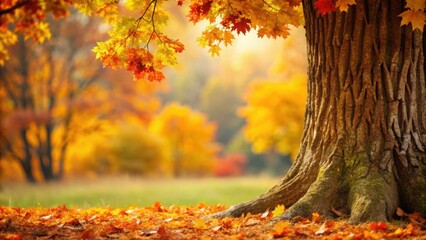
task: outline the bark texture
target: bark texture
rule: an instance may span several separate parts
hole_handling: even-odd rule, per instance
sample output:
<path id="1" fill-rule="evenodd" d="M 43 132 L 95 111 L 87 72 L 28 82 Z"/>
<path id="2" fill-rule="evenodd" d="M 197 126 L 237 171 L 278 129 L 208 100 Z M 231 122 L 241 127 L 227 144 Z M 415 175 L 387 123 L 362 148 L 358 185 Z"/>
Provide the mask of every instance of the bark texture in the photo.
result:
<path id="1" fill-rule="evenodd" d="M 300 151 L 295 163 L 285 177 L 268 192 L 252 201 L 236 205 L 216 216 L 238 216 L 248 212 L 257 213 L 272 209 L 280 203 L 290 208 L 280 219 L 290 219 L 296 216 L 310 216 L 312 212 L 318 212 L 325 216 L 333 216 L 332 209 L 339 209 L 349 214 L 351 222 L 376 221 L 385 221 L 391 219 L 398 206 L 408 212 L 419 212 L 426 217 L 426 119 L 425 34 L 418 30 L 412 31 L 411 26 L 400 27 L 401 18 L 397 16 L 403 11 L 405 2 L 401 0 L 373 0 L 359 1 L 345 13 L 340 12 L 319 16 L 314 9 L 315 0 L 304 0 L 303 5 L 305 18 L 308 53 L 308 96 L 304 131 Z"/>

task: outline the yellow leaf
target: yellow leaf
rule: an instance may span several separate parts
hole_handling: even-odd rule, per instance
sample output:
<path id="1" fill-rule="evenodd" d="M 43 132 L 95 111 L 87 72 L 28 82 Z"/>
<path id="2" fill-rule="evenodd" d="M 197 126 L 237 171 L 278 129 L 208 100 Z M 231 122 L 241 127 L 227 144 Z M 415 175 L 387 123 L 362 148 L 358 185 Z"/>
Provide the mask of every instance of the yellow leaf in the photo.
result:
<path id="1" fill-rule="evenodd" d="M 219 56 L 220 54 L 220 50 L 221 50 L 220 46 L 216 45 L 214 45 L 210 47 L 209 52 L 210 52 L 212 57 L 216 56 L 214 55 Z"/>
<path id="2" fill-rule="evenodd" d="M 194 222 L 193 227 L 193 228 L 198 229 L 207 229 L 208 227 L 206 223 L 202 219 L 198 219 Z"/>
<path id="3" fill-rule="evenodd" d="M 406 0 L 406 7 L 416 11 L 417 10 L 424 10 L 426 6 L 424 5 L 426 5 L 426 1 L 422 0 Z"/>
<path id="4" fill-rule="evenodd" d="M 349 5 L 353 5 L 356 4 L 355 0 L 337 0 L 336 3 L 336 7 L 340 9 L 339 10 L 343 12 L 347 12 L 349 7 Z"/>
<path id="5" fill-rule="evenodd" d="M 418 11 L 412 10 L 407 10 L 400 14 L 399 16 L 402 17 L 401 23 L 401 27 L 403 25 L 407 25 L 410 23 L 411 23 L 413 30 L 417 28 L 423 31 L 424 25 L 425 25 L 426 15 L 422 10 L 416 10 Z"/>
<path id="6" fill-rule="evenodd" d="M 271 217 L 275 218 L 273 217 L 277 217 L 283 214 L 285 209 L 284 205 L 278 205 L 278 207 L 277 205 L 273 211 L 272 210 L 273 216 Z"/>

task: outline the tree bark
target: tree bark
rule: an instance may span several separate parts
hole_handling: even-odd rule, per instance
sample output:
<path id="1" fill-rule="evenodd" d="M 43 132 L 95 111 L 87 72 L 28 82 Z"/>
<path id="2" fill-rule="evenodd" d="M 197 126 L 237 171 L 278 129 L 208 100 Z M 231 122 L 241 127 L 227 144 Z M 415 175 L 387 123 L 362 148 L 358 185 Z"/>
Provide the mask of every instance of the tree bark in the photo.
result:
<path id="1" fill-rule="evenodd" d="M 397 16 L 403 12 L 405 1 L 401 0 L 384 1 L 380 0 L 359 1 L 346 12 L 337 11 L 321 17 L 314 9 L 315 0 L 303 0 L 308 52 L 308 95 L 304 131 L 299 154 L 294 164 L 285 177 L 268 192 L 251 201 L 236 205 L 216 216 L 238 216 L 247 212 L 256 213 L 274 209 L 275 205 L 282 204 L 290 208 L 278 219 L 290 219 L 296 216 L 310 216 L 312 212 L 318 212 L 325 216 L 333 217 L 332 208 L 347 212 L 352 222 L 377 221 L 390 220 L 398 207 L 409 212 L 419 212 L 426 217 L 426 117 L 425 44 L 425 34 L 418 30 L 412 31 L 411 26 L 400 26 L 401 18 Z"/>

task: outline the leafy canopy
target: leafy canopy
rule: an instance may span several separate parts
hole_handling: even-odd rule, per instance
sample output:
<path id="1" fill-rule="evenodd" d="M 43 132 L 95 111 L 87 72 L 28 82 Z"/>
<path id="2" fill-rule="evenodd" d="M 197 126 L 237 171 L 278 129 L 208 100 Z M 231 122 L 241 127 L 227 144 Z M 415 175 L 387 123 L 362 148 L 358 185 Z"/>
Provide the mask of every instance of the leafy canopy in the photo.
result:
<path id="1" fill-rule="evenodd" d="M 106 66 L 114 69 L 123 68 L 133 73 L 136 79 L 146 79 L 150 81 L 160 81 L 164 79 L 163 68 L 177 63 L 177 53 L 184 51 L 184 46 L 179 40 L 171 38 L 164 33 L 164 29 L 170 16 L 165 9 L 166 0 L 128 0 L 124 1 L 114 0 L 2 0 L 0 4 L 0 66 L 9 58 L 6 48 L 16 42 L 18 33 L 24 34 L 25 38 L 31 38 L 40 43 L 50 38 L 49 26 L 47 20 L 47 14 L 51 12 L 54 18 L 67 16 L 70 6 L 74 6 L 85 14 L 100 16 L 111 27 L 108 31 L 110 39 L 99 43 L 94 49 L 96 56 Z M 301 0 L 254 0 L 250 1 L 228 0 L 177 0 L 176 4 L 181 6 L 187 3 L 189 21 L 196 23 L 206 20 L 208 24 L 198 41 L 201 46 L 208 47 L 212 56 L 217 56 L 223 46 L 231 45 L 236 34 L 244 34 L 252 29 L 257 31 L 258 37 L 268 37 L 272 38 L 285 37 L 289 34 L 289 25 L 298 26 L 302 25 Z M 400 14 L 401 20 L 401 25 L 411 25 L 413 30 L 418 29 L 422 31 L 424 27 L 426 18 L 424 1 L 414 0 L 406 0 L 406 10 Z M 356 4 L 354 0 L 316 0 L 315 7 L 318 13 L 324 15 L 334 11 L 348 11 L 351 5 Z"/>

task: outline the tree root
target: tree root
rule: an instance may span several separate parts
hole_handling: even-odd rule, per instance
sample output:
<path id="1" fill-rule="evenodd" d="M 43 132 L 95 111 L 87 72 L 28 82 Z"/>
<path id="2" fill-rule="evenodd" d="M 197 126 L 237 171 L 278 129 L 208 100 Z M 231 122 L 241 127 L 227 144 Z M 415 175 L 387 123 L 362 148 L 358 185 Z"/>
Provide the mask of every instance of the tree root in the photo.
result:
<path id="1" fill-rule="evenodd" d="M 316 179 L 310 186 L 306 193 L 297 201 L 282 215 L 272 220 L 274 222 L 281 220 L 291 220 L 298 216 L 310 218 L 313 212 L 317 212 L 322 216 L 326 218 L 335 218 L 336 216 L 331 209 L 339 209 L 350 214 L 349 222 L 356 223 L 371 221 L 386 221 L 391 219 L 398 205 L 398 196 L 397 185 L 393 175 L 387 172 L 381 172 L 380 168 L 369 167 L 367 174 L 361 175 L 355 171 L 350 172 L 351 176 L 347 176 L 348 172 L 343 173 L 342 168 L 336 164 L 331 164 L 320 169 Z M 283 193 L 275 192 L 271 195 L 266 194 L 250 202 L 240 204 L 233 206 L 226 210 L 210 216 L 219 218 L 228 217 L 237 217 L 249 213 L 254 214 L 274 209 L 278 204 L 270 199 L 274 198 Z"/>

